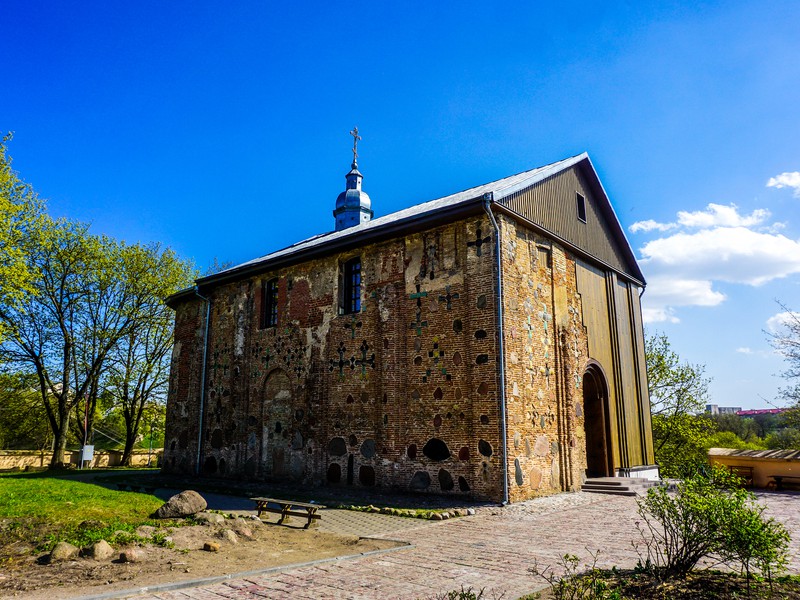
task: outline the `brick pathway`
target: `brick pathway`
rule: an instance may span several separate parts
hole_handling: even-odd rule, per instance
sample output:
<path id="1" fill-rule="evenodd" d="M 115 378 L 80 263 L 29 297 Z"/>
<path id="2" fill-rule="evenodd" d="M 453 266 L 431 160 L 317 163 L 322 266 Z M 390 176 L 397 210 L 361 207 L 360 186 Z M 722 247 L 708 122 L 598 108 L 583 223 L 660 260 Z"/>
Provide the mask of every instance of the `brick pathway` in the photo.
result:
<path id="1" fill-rule="evenodd" d="M 569 552 L 586 559 L 589 551 L 600 550 L 599 566 L 634 567 L 638 556 L 631 544 L 638 539 L 634 524 L 637 520 L 635 498 L 576 493 L 560 495 L 494 509 L 481 508 L 475 516 L 439 522 L 410 521 L 405 528 L 382 533 L 380 537 L 408 540 L 414 547 L 402 550 L 284 570 L 200 587 L 142 595 L 136 598 L 155 600 L 290 599 L 387 599 L 412 600 L 463 587 L 485 588 L 487 598 L 500 597 L 510 600 L 545 587 L 527 571 L 536 560 L 541 565 L 555 564 L 560 556 Z M 800 494 L 760 493 L 760 499 L 768 505 L 769 513 L 785 524 L 793 537 L 790 572 L 800 573 Z M 376 527 L 372 520 L 369 529 Z"/>

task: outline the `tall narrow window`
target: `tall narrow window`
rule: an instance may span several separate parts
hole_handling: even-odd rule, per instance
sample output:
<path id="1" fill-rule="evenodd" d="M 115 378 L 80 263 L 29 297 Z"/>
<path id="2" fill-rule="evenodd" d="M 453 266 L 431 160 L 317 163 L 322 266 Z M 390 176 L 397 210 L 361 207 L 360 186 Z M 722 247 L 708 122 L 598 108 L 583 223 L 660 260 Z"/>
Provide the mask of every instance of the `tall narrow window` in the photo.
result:
<path id="1" fill-rule="evenodd" d="M 586 208 L 585 197 L 579 193 L 576 193 L 576 198 L 577 214 L 578 218 L 581 222 L 586 223 Z"/>
<path id="2" fill-rule="evenodd" d="M 264 328 L 277 326 L 278 322 L 278 279 L 274 278 L 266 282 L 262 289 L 262 312 L 261 327 Z"/>
<path id="3" fill-rule="evenodd" d="M 344 265 L 344 273 L 343 300 L 342 305 L 343 309 L 343 313 L 348 314 L 360 312 L 361 292 L 361 257 L 356 257 L 347 261 Z"/>

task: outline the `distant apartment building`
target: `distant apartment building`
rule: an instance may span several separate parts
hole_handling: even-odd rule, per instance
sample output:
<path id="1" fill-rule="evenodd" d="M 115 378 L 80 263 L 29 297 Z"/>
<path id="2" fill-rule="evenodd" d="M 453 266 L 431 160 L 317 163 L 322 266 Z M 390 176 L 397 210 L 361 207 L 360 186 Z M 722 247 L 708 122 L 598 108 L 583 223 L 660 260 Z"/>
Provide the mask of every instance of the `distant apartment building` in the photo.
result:
<path id="1" fill-rule="evenodd" d="M 733 407 L 719 406 L 715 404 L 706 404 L 706 412 L 712 415 L 729 414 L 736 414 L 743 410 L 741 407 Z"/>

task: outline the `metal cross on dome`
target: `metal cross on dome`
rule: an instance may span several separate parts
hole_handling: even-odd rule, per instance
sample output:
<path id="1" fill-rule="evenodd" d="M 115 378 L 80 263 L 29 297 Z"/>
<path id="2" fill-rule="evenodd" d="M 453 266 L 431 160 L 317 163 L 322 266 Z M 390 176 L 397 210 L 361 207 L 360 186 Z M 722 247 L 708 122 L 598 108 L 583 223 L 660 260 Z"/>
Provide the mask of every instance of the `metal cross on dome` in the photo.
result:
<path id="1" fill-rule="evenodd" d="M 358 141 L 362 140 L 362 138 L 359 134 L 357 125 L 349 133 L 354 138 L 354 142 L 352 151 L 354 156 L 352 161 L 356 162 L 358 156 L 357 151 L 357 145 Z"/>

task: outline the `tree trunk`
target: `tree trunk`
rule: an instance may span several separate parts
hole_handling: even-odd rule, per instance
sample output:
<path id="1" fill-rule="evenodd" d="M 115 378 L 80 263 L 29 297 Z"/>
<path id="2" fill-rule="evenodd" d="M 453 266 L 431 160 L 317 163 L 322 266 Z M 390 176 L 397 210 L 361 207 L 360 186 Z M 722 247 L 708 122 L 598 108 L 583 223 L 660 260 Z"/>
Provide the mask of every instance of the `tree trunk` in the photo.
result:
<path id="1" fill-rule="evenodd" d="M 65 455 L 67 440 L 69 430 L 70 410 L 62 411 L 60 409 L 58 430 L 54 432 L 54 446 L 53 453 L 50 464 L 50 468 L 59 468 L 65 466 Z"/>

